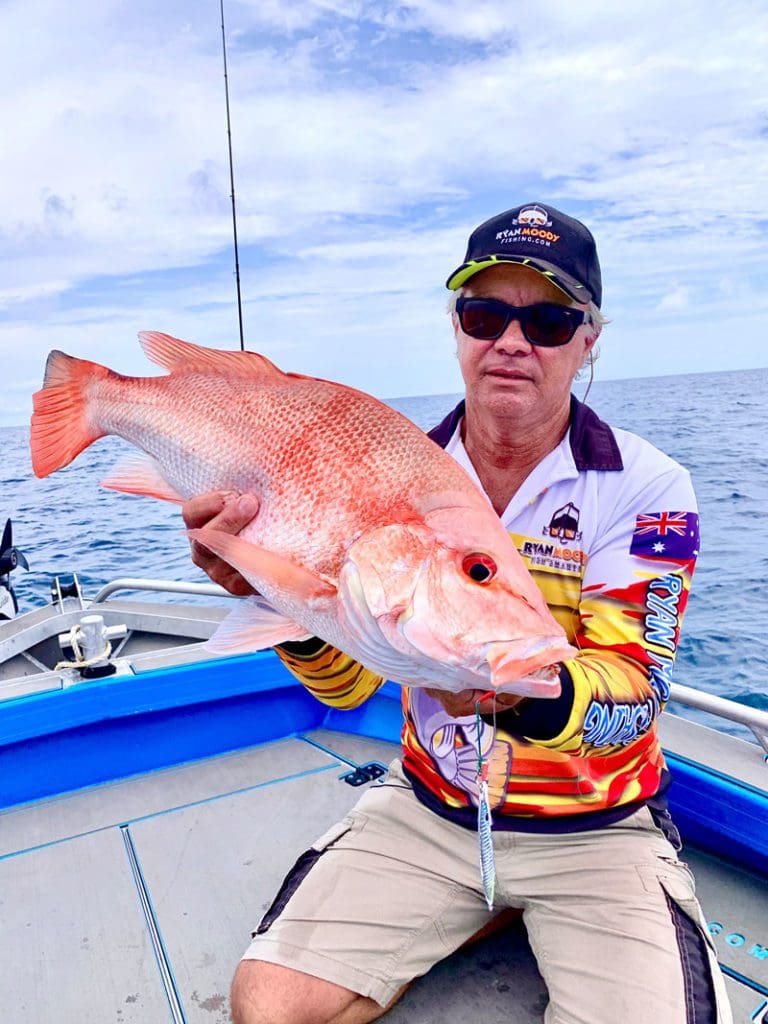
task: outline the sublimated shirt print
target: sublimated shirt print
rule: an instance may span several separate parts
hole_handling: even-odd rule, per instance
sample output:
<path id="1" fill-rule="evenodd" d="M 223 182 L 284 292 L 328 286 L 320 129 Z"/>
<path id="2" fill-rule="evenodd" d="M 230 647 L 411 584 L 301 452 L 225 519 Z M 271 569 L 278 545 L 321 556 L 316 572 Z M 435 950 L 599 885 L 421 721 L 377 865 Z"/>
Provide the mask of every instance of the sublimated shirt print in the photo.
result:
<path id="1" fill-rule="evenodd" d="M 467 718 L 453 719 L 423 691 L 403 686 L 403 764 L 418 796 L 439 813 L 471 828 L 476 817 L 478 750 L 490 763 L 494 828 L 532 827 L 557 830 L 585 813 L 584 827 L 597 826 L 601 817 L 652 798 L 669 778 L 657 734 L 657 719 L 669 698 L 671 675 L 699 545 L 695 497 L 687 470 L 644 440 L 626 431 L 612 430 L 585 407 L 574 402 L 571 432 L 530 474 L 501 518 L 552 612 L 579 654 L 564 664 L 562 697 L 552 700 L 530 700 L 498 717 L 496 727 Z M 284 662 L 318 699 L 339 708 L 359 707 L 384 681 L 328 645 L 306 660 L 277 650 Z M 480 485 L 461 442 L 459 420 L 455 415 L 448 435 L 433 435 Z"/>

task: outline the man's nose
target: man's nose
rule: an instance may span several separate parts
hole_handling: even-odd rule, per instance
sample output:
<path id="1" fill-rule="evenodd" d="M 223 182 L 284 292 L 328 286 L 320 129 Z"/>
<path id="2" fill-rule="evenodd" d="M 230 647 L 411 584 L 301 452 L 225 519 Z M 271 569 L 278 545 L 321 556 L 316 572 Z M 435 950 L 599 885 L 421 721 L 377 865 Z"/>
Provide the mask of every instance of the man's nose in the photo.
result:
<path id="1" fill-rule="evenodd" d="M 498 350 L 510 354 L 528 354 L 532 349 L 532 345 L 526 338 L 522 330 L 519 320 L 513 318 L 507 326 L 503 334 L 494 342 L 494 347 Z"/>

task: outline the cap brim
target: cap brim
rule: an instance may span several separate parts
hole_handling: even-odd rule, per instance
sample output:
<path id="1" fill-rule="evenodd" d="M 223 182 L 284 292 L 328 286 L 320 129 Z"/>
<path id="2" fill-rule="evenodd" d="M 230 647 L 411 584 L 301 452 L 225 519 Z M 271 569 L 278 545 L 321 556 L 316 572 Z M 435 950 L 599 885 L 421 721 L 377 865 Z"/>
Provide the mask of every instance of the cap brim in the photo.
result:
<path id="1" fill-rule="evenodd" d="M 508 263 L 529 266 L 550 281 L 574 301 L 584 304 L 592 302 L 592 295 L 586 287 L 548 261 L 538 259 L 527 256 L 517 256 L 506 254 L 490 254 L 463 264 L 447 279 L 446 287 L 451 290 L 457 290 L 472 277 L 484 269 L 502 263 Z"/>

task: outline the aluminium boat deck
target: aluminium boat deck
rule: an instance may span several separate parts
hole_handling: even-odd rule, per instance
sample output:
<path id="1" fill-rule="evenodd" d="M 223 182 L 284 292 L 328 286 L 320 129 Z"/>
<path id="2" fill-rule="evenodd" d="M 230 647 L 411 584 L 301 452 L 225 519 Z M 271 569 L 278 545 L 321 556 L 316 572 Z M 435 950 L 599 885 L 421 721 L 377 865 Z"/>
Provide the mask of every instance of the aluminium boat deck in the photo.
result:
<path id="1" fill-rule="evenodd" d="M 3 955 L 0 961 L 2 1020 L 7 1024 L 35 1021 L 39 1024 L 167 1024 L 224 1024 L 229 1021 L 228 994 L 231 975 L 255 925 L 296 856 L 355 801 L 360 793 L 341 778 L 371 760 L 387 763 L 399 750 L 394 743 L 324 730 L 301 735 L 0 811 L 0 911 L 3 923 Z M 417 982 L 386 1018 L 393 1024 L 450 1024 L 478 1018 L 488 1024 L 536 1024 L 542 1020 L 547 996 L 519 923 L 506 931 L 455 954 Z M 765 880 L 693 849 L 685 853 L 698 878 L 700 896 L 723 962 L 737 1022 L 768 1021 L 768 895 Z"/>

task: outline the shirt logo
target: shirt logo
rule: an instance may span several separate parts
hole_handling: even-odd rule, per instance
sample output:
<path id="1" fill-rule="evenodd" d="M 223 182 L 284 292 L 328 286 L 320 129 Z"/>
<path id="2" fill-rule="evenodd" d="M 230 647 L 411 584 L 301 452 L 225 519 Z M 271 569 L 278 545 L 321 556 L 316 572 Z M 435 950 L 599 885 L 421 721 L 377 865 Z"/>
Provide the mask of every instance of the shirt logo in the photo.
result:
<path id="1" fill-rule="evenodd" d="M 576 547 L 572 548 L 566 545 L 561 546 L 551 542 L 544 542 L 529 538 L 521 538 L 519 549 L 521 555 L 527 563 L 529 569 L 538 568 L 548 571 L 581 575 L 588 559 L 587 553 Z"/>
<path id="2" fill-rule="evenodd" d="M 555 511 L 548 525 L 543 528 L 543 535 L 564 541 L 581 540 L 582 534 L 578 529 L 579 523 L 579 510 L 571 501 Z"/>

